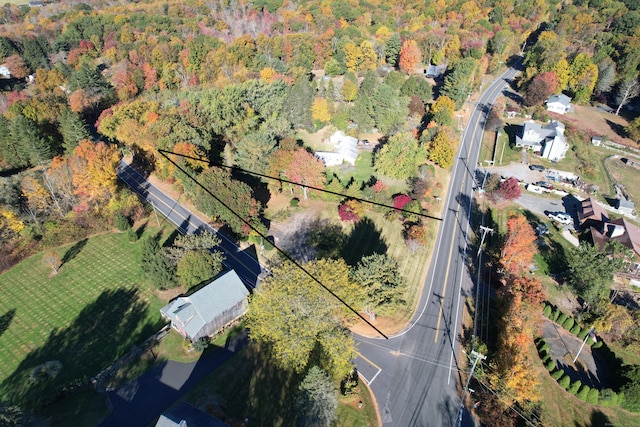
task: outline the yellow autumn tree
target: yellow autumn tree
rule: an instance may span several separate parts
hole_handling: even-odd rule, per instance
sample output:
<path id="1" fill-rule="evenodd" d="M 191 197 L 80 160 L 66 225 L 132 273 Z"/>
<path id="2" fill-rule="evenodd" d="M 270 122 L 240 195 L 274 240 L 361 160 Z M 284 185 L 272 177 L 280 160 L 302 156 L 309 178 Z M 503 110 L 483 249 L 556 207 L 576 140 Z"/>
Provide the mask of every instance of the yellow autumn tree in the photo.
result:
<path id="1" fill-rule="evenodd" d="M 351 42 L 344 45 L 343 49 L 345 58 L 345 64 L 348 71 L 355 72 L 357 71 L 360 65 L 362 58 L 362 52 L 360 48 Z"/>
<path id="2" fill-rule="evenodd" d="M 260 79 L 268 83 L 272 83 L 274 78 L 277 74 L 276 70 L 270 67 L 264 67 L 260 72 Z"/>
<path id="3" fill-rule="evenodd" d="M 322 123 L 328 123 L 331 117 L 329 111 L 328 103 L 326 98 L 315 98 L 311 106 L 312 118 L 314 121 L 318 121 Z"/>
<path id="4" fill-rule="evenodd" d="M 366 40 L 360 44 L 361 56 L 361 61 L 359 69 L 364 71 L 369 70 L 375 70 L 377 63 L 377 55 L 371 42 Z"/>
<path id="5" fill-rule="evenodd" d="M 75 149 L 69 161 L 72 172 L 72 177 L 76 194 L 98 207 L 108 202 L 115 192 L 117 183 L 117 177 L 116 170 L 119 160 L 119 154 L 116 147 L 102 142 L 95 142 L 87 140 L 82 140 Z"/>

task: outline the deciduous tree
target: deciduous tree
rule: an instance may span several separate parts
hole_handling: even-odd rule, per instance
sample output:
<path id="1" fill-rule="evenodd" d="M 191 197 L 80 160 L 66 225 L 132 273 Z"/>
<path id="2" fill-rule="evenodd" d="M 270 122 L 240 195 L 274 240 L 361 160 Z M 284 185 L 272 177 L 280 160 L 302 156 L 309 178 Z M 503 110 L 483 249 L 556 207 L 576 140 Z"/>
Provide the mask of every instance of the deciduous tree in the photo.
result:
<path id="1" fill-rule="evenodd" d="M 352 372 L 351 360 L 356 352 L 350 333 L 345 327 L 345 321 L 352 318 L 349 310 L 294 264 L 286 262 L 272 269 L 272 275 L 265 279 L 250 298 L 250 309 L 246 318 L 251 339 L 268 344 L 273 362 L 282 369 L 302 372 L 312 357 L 322 361 L 321 367 L 329 373 L 334 380 L 341 380 Z M 362 298 L 359 287 L 348 277 L 348 268 L 343 260 L 330 260 L 324 259 L 305 264 L 304 268 L 312 275 L 353 307 L 360 307 Z"/>
<path id="2" fill-rule="evenodd" d="M 76 194 L 99 206 L 107 202 L 115 193 L 117 185 L 117 177 L 116 170 L 119 160 L 119 154 L 117 148 L 113 145 L 100 142 L 95 143 L 88 140 L 82 140 L 75 149 L 73 155 L 70 159 L 70 165 Z"/>
<path id="3" fill-rule="evenodd" d="M 408 39 L 403 42 L 400 50 L 399 59 L 399 65 L 401 70 L 409 74 L 413 73 L 420 62 L 422 58 L 422 54 L 415 40 Z"/>
<path id="4" fill-rule="evenodd" d="M 501 263 L 506 271 L 517 276 L 522 274 L 528 271 L 536 251 L 535 241 L 536 237 L 534 231 L 524 215 L 516 214 L 510 217 L 507 222 L 507 234 L 501 255 Z"/>
<path id="5" fill-rule="evenodd" d="M 410 133 L 404 132 L 399 132 L 389 138 L 388 142 L 384 144 L 380 150 L 376 153 L 374 161 L 374 167 L 377 172 L 392 178 L 405 180 L 415 175 L 419 165 L 426 163 L 427 152 L 426 147 L 418 142 Z"/>
<path id="6" fill-rule="evenodd" d="M 206 280 L 210 280 L 223 270 L 222 264 L 224 257 L 220 251 L 212 252 L 200 249 L 187 251 L 181 258 L 177 265 L 177 277 L 180 284 L 188 288 L 196 285 Z"/>

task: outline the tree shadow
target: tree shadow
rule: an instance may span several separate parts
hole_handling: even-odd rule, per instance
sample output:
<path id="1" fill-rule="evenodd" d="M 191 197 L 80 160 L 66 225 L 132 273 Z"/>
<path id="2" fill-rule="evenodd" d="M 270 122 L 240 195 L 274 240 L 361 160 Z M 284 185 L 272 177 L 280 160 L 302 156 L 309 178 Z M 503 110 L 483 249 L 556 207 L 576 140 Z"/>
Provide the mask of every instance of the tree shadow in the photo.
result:
<path id="1" fill-rule="evenodd" d="M 514 124 L 508 124 L 503 127 L 505 133 L 508 137 L 509 146 L 513 149 L 515 146 L 516 137 L 521 130 L 522 126 Z"/>
<path id="2" fill-rule="evenodd" d="M 608 119 L 605 119 L 606 123 L 608 124 L 612 131 L 613 131 L 619 136 L 626 138 L 627 136 L 624 126 L 623 126 L 612 121 Z"/>
<path id="3" fill-rule="evenodd" d="M 55 402 L 74 389 L 87 385 L 89 377 L 96 374 L 112 362 L 130 350 L 131 346 L 142 341 L 161 326 L 160 316 L 154 321 L 148 321 L 149 304 L 140 298 L 136 289 L 104 290 L 97 299 L 85 306 L 79 314 L 67 328 L 58 328 L 51 331 L 47 340 L 43 345 L 27 354 L 13 373 L 0 384 L 0 392 L 6 396 L 10 396 L 10 402 L 25 408 L 42 408 Z M 57 376 L 36 382 L 30 381 L 30 375 L 35 367 L 49 361 L 58 361 L 63 365 Z"/>
<path id="4" fill-rule="evenodd" d="M 0 336 L 2 336 L 6 331 L 9 327 L 16 313 L 16 308 L 13 308 L 8 311 L 0 317 Z"/>
<path id="5" fill-rule="evenodd" d="M 61 264 L 63 265 L 67 263 L 76 257 L 81 251 L 87 243 L 88 239 L 84 239 L 80 241 L 79 241 L 73 245 L 67 250 L 62 258 L 62 262 Z"/>
<path id="6" fill-rule="evenodd" d="M 148 225 L 148 221 L 146 221 L 142 223 L 135 231 L 137 238 L 140 239 L 144 233 Z"/>
<path id="7" fill-rule="evenodd" d="M 575 422 L 575 427 L 609 427 L 613 426 L 608 417 L 608 416 L 599 410 L 593 410 L 590 421 L 586 424 L 582 424 L 578 422 Z"/>
<path id="8" fill-rule="evenodd" d="M 365 217 L 354 226 L 347 238 L 342 250 L 342 256 L 348 265 L 353 266 L 357 264 L 363 257 L 371 255 L 375 253 L 382 254 L 386 253 L 388 246 L 381 234 L 381 230 L 377 229 L 376 224 L 370 219 Z"/>

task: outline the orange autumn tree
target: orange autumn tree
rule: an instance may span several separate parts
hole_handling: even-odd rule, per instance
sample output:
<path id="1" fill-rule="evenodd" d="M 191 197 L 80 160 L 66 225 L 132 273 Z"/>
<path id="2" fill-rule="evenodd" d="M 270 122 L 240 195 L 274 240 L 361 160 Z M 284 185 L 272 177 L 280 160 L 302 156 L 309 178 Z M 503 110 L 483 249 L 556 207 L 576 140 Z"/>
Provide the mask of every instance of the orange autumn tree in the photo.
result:
<path id="1" fill-rule="evenodd" d="M 506 281 L 506 286 L 499 291 L 499 298 L 502 314 L 498 324 L 498 346 L 493 363 L 495 370 L 487 377 L 495 390 L 499 390 L 498 397 L 499 402 L 506 407 L 510 406 L 514 403 L 536 402 L 540 399 L 539 390 L 539 381 L 532 368 L 533 360 L 529 357 L 534 335 L 537 329 L 541 313 L 541 302 L 546 299 L 545 291 L 539 279 L 509 275 Z"/>
<path id="2" fill-rule="evenodd" d="M 399 64 L 401 70 L 407 73 L 412 73 L 420 62 L 422 57 L 421 51 L 417 44 L 415 40 L 405 40 L 402 44 L 400 51 Z"/>
<path id="3" fill-rule="evenodd" d="M 102 142 L 95 143 L 88 140 L 82 140 L 75 149 L 73 155 L 70 157 L 69 162 L 72 172 L 72 178 L 75 189 L 75 193 L 96 207 L 103 205 L 110 200 L 116 190 L 117 179 L 116 170 L 119 160 L 119 154 L 116 147 Z"/>
<path id="4" fill-rule="evenodd" d="M 508 229 L 507 236 L 501 255 L 501 263 L 506 272 L 516 275 L 521 275 L 528 270 L 537 251 L 535 244 L 536 237 L 533 229 L 524 216 L 520 214 L 514 214 L 508 219 L 507 226 Z"/>

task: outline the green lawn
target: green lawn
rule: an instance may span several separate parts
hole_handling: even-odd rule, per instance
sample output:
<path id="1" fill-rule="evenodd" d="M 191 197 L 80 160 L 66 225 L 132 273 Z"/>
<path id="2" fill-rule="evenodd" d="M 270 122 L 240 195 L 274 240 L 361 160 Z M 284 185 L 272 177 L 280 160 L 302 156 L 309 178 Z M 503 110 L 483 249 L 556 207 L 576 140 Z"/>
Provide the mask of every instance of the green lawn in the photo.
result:
<path id="1" fill-rule="evenodd" d="M 8 398 L 27 407 L 36 407 L 55 397 L 56 391 L 65 385 L 91 377 L 157 330 L 162 323 L 158 310 L 164 303 L 157 297 L 152 284 L 147 281 L 139 267 L 141 242 L 130 243 L 125 233 L 98 235 L 59 249 L 55 252 L 65 261 L 58 274 L 52 276 L 52 269 L 43 263 L 43 254 L 35 255 L 0 276 L 0 316 L 7 313 L 5 325 L 0 331 L 0 398 Z M 47 361 L 60 361 L 63 367 L 55 379 L 41 382 L 36 386 L 29 383 L 29 376 L 33 368 Z M 145 234 L 158 231 L 149 228 Z"/>
<path id="2" fill-rule="evenodd" d="M 606 164 L 612 176 L 616 181 L 624 186 L 625 190 L 637 206 L 640 203 L 640 187 L 638 184 L 638 176 L 640 173 L 640 169 L 625 164 L 619 159 L 609 159 Z M 630 159 L 640 164 L 640 160 L 630 157 Z"/>

